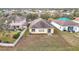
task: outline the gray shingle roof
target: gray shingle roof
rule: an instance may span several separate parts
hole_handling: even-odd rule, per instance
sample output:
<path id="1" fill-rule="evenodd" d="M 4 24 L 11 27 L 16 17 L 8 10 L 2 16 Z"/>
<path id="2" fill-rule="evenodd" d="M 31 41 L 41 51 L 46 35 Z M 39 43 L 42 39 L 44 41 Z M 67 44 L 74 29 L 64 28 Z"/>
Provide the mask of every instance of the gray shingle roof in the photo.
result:
<path id="1" fill-rule="evenodd" d="M 19 21 L 26 20 L 26 18 L 22 16 L 10 15 L 12 16 L 7 17 L 12 20 Z"/>
<path id="2" fill-rule="evenodd" d="M 40 19 L 36 19 L 33 21 L 32 22 L 29 27 L 32 28 L 53 28 L 52 24 L 51 26 L 45 19 L 38 18 Z"/>

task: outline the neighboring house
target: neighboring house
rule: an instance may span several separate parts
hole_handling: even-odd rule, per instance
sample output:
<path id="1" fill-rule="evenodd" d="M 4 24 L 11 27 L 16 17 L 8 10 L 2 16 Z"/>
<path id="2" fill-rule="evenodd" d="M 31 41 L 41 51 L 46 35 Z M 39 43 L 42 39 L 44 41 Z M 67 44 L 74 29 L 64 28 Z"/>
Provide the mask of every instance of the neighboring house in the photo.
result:
<path id="1" fill-rule="evenodd" d="M 78 17 L 74 19 L 73 22 L 79 23 L 79 17 Z"/>
<path id="2" fill-rule="evenodd" d="M 61 18 L 57 18 L 57 20 L 69 21 L 73 19 L 66 17 L 59 17 Z"/>
<path id="3" fill-rule="evenodd" d="M 21 16 L 15 16 L 11 23 L 9 25 L 11 30 L 12 29 L 22 29 L 27 27 L 27 25 L 26 18 Z"/>
<path id="4" fill-rule="evenodd" d="M 53 34 L 54 32 L 54 27 L 47 22 L 47 20 L 39 18 L 37 19 L 36 19 L 33 21 L 31 23 L 29 27 L 29 32 L 32 34 Z"/>
<path id="5" fill-rule="evenodd" d="M 75 32 L 79 32 L 79 24 L 72 21 L 66 21 L 58 20 L 54 20 L 50 23 L 58 29 L 62 31 Z"/>

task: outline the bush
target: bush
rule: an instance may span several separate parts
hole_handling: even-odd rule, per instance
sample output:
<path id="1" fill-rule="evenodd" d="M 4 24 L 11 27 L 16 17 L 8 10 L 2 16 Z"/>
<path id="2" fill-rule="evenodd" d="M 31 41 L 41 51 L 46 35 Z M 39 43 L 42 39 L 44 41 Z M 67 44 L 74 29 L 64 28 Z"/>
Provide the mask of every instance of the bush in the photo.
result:
<path id="1" fill-rule="evenodd" d="M 2 37 L 2 38 L 1 42 L 6 43 L 10 43 L 10 39 L 7 37 Z"/>
<path id="2" fill-rule="evenodd" d="M 11 43 L 8 41 L 4 41 L 4 43 Z"/>
<path id="3" fill-rule="evenodd" d="M 19 32 L 12 37 L 15 39 L 16 39 L 20 36 L 20 32 Z"/>
<path id="4" fill-rule="evenodd" d="M 24 27 L 23 29 L 18 29 L 19 31 L 23 31 Z"/>

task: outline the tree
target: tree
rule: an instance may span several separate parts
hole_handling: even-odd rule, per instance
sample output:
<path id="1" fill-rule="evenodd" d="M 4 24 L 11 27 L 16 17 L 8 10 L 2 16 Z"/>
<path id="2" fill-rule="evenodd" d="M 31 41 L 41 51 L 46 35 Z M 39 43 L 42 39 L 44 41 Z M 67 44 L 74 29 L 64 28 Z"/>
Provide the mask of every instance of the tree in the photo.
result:
<path id="1" fill-rule="evenodd" d="M 8 23 L 5 23 L 5 22 L 7 18 L 8 17 L 4 17 L 4 15 L 2 19 L 0 19 L 0 31 L 5 30 L 3 31 L 8 31 Z"/>
<path id="2" fill-rule="evenodd" d="M 79 17 L 79 11 L 77 12 L 75 12 L 75 17 Z"/>
<path id="3" fill-rule="evenodd" d="M 75 17 L 79 17 L 79 9 L 75 9 L 77 10 L 74 10 L 73 15 Z"/>
<path id="4" fill-rule="evenodd" d="M 52 17 L 55 19 L 61 17 L 63 15 L 59 12 L 61 11 L 55 11 L 52 13 Z"/>
<path id="5" fill-rule="evenodd" d="M 4 16 L 3 15 L 3 13 L 0 9 L 0 17 Z"/>
<path id="6" fill-rule="evenodd" d="M 44 19 L 47 19 L 47 21 L 49 17 L 50 19 L 52 17 L 50 13 L 44 13 L 43 15 L 42 13 L 40 17 Z"/>
<path id="7" fill-rule="evenodd" d="M 31 13 L 27 14 L 26 18 L 29 19 L 33 20 L 38 18 L 38 14 L 34 13 Z"/>

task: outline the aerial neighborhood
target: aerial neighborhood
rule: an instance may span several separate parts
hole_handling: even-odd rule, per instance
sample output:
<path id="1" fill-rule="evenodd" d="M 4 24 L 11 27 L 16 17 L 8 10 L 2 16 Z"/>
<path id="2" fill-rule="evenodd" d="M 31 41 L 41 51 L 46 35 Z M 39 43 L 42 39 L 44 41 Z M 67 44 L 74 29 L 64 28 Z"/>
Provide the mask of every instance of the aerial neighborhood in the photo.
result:
<path id="1" fill-rule="evenodd" d="M 0 50 L 79 50 L 79 9 L 55 9 L 49 8 L 50 9 L 45 8 L 47 9 L 37 8 L 36 9 L 30 8 L 26 8 L 28 9 L 24 8 L 25 9 L 20 8 L 2 8 L 4 9 L 0 9 Z"/>

